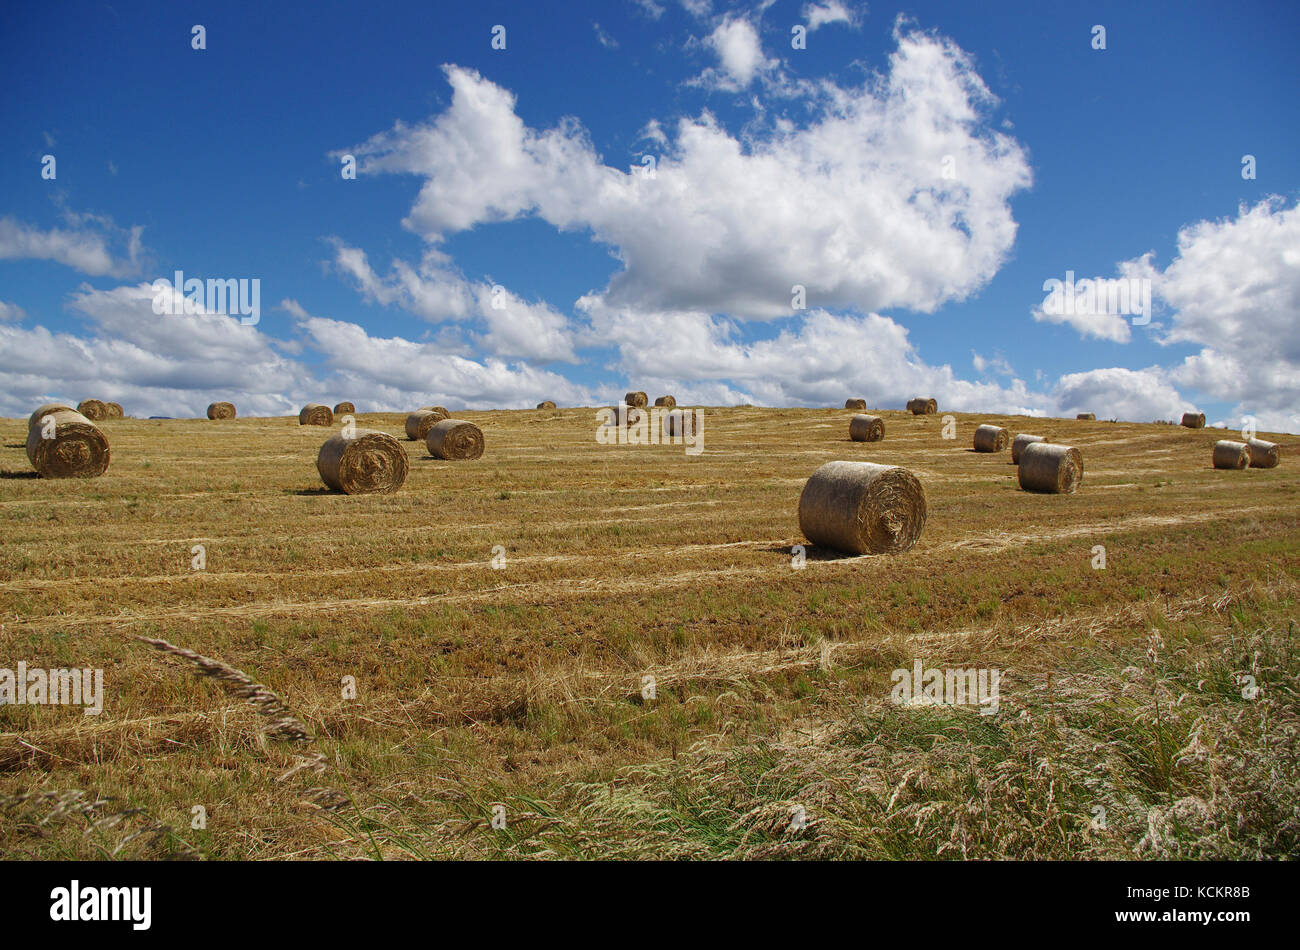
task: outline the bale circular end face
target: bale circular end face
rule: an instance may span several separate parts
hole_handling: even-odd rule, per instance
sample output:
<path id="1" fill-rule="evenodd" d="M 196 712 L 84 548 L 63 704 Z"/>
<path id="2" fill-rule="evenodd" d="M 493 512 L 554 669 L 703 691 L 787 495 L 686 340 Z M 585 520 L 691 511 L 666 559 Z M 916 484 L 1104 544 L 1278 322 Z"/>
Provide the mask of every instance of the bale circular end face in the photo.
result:
<path id="1" fill-rule="evenodd" d="M 1212 458 L 1214 469 L 1244 469 L 1250 462 L 1250 453 L 1246 443 L 1228 440 L 1220 440 L 1214 445 Z"/>
<path id="2" fill-rule="evenodd" d="M 335 434 L 323 444 L 318 454 L 317 465 L 321 479 L 328 488 L 348 494 L 394 493 L 401 488 L 409 472 L 409 458 L 399 441 L 389 434 L 372 430 L 356 430 L 353 438 L 346 438 L 343 433 Z"/>
<path id="3" fill-rule="evenodd" d="M 1250 467 L 1263 468 L 1274 468 L 1280 463 L 1280 448 L 1278 444 L 1256 439 L 1246 442 L 1249 455 Z"/>
<path id="4" fill-rule="evenodd" d="M 553 410 L 557 408 L 556 402 L 550 400 L 546 400 L 537 404 L 536 408 L 540 410 Z"/>
<path id="5" fill-rule="evenodd" d="M 333 425 L 333 414 L 330 408 L 322 404 L 311 403 L 307 405 L 300 411 L 299 420 L 300 425 L 310 425 L 328 427 Z"/>
<path id="6" fill-rule="evenodd" d="M 1043 442 L 1047 441 L 1044 437 L 1022 433 L 1017 435 L 1011 443 L 1011 459 L 1013 464 L 1019 464 L 1024 447 L 1029 444 Z"/>
<path id="7" fill-rule="evenodd" d="M 332 411 L 335 416 L 346 414 L 355 414 L 356 410 L 355 405 L 349 401 L 342 401 L 335 405 Z"/>
<path id="8" fill-rule="evenodd" d="M 982 424 L 975 429 L 973 444 L 974 449 L 979 452 L 1000 452 L 1006 449 L 1009 441 L 1009 435 L 1006 429 L 988 424 Z"/>
<path id="9" fill-rule="evenodd" d="M 1091 421 L 1095 421 L 1096 418 L 1094 413 L 1090 412 L 1085 412 L 1076 414 L 1076 420 Z"/>
<path id="10" fill-rule="evenodd" d="M 884 436 L 884 421 L 879 417 L 863 414 L 856 414 L 851 418 L 849 428 L 850 440 L 858 442 L 877 442 L 882 440 Z"/>
<path id="11" fill-rule="evenodd" d="M 206 415 L 209 420 L 234 420 L 237 414 L 235 405 L 229 402 L 222 401 L 209 404 L 206 411 Z"/>
<path id="12" fill-rule="evenodd" d="M 105 404 L 108 412 L 107 418 L 112 419 L 121 419 L 125 418 L 125 413 L 124 408 L 120 403 L 114 402 L 109 402 Z"/>
<path id="13" fill-rule="evenodd" d="M 477 425 L 465 421 L 450 419 L 445 419 L 438 422 L 430 429 L 426 438 L 426 444 L 430 454 L 439 459 L 454 460 L 471 460 L 480 458 L 484 451 L 484 439 L 482 431 Z"/>
<path id="14" fill-rule="evenodd" d="M 93 422 L 103 421 L 109 417 L 109 410 L 107 404 L 99 399 L 84 399 L 77 407 L 77 411 L 86 418 Z"/>
<path id="15" fill-rule="evenodd" d="M 1204 428 L 1206 423 L 1206 418 L 1204 413 L 1184 413 L 1181 422 L 1181 426 L 1189 428 Z"/>
<path id="16" fill-rule="evenodd" d="M 867 407 L 865 399 L 857 399 L 851 398 L 846 400 L 844 408 L 850 410 L 865 410 Z"/>
<path id="17" fill-rule="evenodd" d="M 917 397 L 907 402 L 906 407 L 911 412 L 916 415 L 925 414 L 933 414 L 937 413 L 937 400 L 933 398 L 925 398 Z"/>
<path id="18" fill-rule="evenodd" d="M 664 396 L 657 397 L 654 404 L 655 406 L 672 408 L 677 406 L 677 401 L 673 395 L 662 395 Z"/>
<path id="19" fill-rule="evenodd" d="M 107 440 L 101 431 L 82 414 L 70 409 L 62 409 L 45 415 L 29 428 L 25 449 L 32 467 L 42 478 L 98 477 L 106 471 L 110 461 L 110 450 Z"/>
<path id="20" fill-rule="evenodd" d="M 63 403 L 47 403 L 39 407 L 29 416 L 28 425 L 29 429 L 45 416 L 61 410 L 66 411 L 76 411 L 74 407 L 69 406 Z"/>
<path id="21" fill-rule="evenodd" d="M 648 395 L 643 391 L 626 392 L 623 402 L 630 407 L 643 408 L 648 406 Z"/>
<path id="22" fill-rule="evenodd" d="M 1028 443 L 1021 452 L 1018 473 L 1020 488 L 1029 491 L 1052 493 L 1074 493 L 1082 482 L 1084 471 L 1082 453 L 1075 447 L 1039 442 Z"/>
<path id="23" fill-rule="evenodd" d="M 431 408 L 424 408 L 408 414 L 405 424 L 405 433 L 408 440 L 415 441 L 424 441 L 430 429 L 439 422 L 447 418 L 446 414 Z"/>
<path id="24" fill-rule="evenodd" d="M 832 461 L 821 466 L 807 481 L 799 499 L 798 515 L 800 530 L 813 544 L 851 554 L 888 554 L 904 552 L 912 548 L 920 537 L 926 518 L 926 502 L 924 490 L 916 477 L 903 468 L 864 462 Z"/>

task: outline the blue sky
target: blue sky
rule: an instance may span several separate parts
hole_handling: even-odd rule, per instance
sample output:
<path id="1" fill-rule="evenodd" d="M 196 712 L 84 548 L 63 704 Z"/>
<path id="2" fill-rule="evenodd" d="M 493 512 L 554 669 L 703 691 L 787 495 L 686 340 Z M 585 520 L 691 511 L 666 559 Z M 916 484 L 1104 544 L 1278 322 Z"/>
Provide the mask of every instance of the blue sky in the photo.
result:
<path id="1" fill-rule="evenodd" d="M 294 412 L 304 401 L 352 399 L 362 411 L 439 404 L 476 408 L 604 404 L 631 387 L 697 404 L 840 405 L 850 395 L 890 409 L 914 395 L 933 395 L 948 409 L 1151 420 L 1197 408 L 1235 428 L 1250 414 L 1267 430 L 1300 431 L 1300 93 L 1294 49 L 1300 11 L 1294 4 L 854 4 L 833 0 L 740 4 L 640 0 L 591 4 L 312 4 L 310 14 L 249 4 L 10 4 L 0 16 L 0 59 L 9 91 L 0 110 L 0 414 L 21 416 L 46 398 L 116 398 L 133 414 L 200 414 L 209 400 L 232 398 L 246 415 Z M 154 314 L 155 280 L 180 269 L 189 277 L 260 281 L 260 318 L 254 326 L 222 313 Z M 1113 313 L 1045 314 L 1043 283 L 1125 276 L 1149 283 L 1156 311 L 1147 326 Z M 357 157 L 356 180 L 340 175 L 344 154 Z M 791 308 L 793 284 L 805 287 L 805 309 Z M 193 25 L 205 27 L 206 49 L 192 49 Z M 803 25 L 807 48 L 792 49 L 792 27 Z M 505 26 L 505 49 L 491 48 L 495 25 Z M 1244 155 L 1255 156 L 1255 178 L 1242 177 Z"/>

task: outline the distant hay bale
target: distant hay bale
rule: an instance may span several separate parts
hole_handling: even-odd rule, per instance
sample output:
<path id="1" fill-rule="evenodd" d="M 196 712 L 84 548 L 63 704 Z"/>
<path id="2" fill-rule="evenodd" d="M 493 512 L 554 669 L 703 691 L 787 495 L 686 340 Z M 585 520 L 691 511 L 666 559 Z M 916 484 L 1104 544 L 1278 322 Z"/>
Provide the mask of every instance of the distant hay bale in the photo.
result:
<path id="1" fill-rule="evenodd" d="M 536 405 L 538 410 L 553 410 L 557 408 L 556 402 L 549 400 L 545 400 Z"/>
<path id="2" fill-rule="evenodd" d="M 102 432 L 85 415 L 70 409 L 60 409 L 45 413 L 37 422 L 29 427 L 26 443 L 26 453 L 35 471 L 43 478 L 98 477 L 106 471 L 110 460 L 109 444 Z M 49 420 L 48 425 L 43 421 L 47 416 Z"/>
<path id="3" fill-rule="evenodd" d="M 45 416 L 60 410 L 76 411 L 75 408 L 63 403 L 47 403 L 39 407 L 29 416 L 28 425 L 29 429 Z"/>
<path id="4" fill-rule="evenodd" d="M 1204 428 L 1206 423 L 1206 418 L 1204 413 L 1189 413 L 1182 414 L 1181 426 L 1194 429 Z"/>
<path id="5" fill-rule="evenodd" d="M 342 401 L 335 405 L 332 411 L 335 416 L 347 414 L 355 414 L 356 410 L 355 405 L 349 401 Z"/>
<path id="6" fill-rule="evenodd" d="M 1265 468 L 1274 468 L 1280 463 L 1280 449 L 1278 444 L 1256 439 L 1252 439 L 1247 442 L 1250 467 Z"/>
<path id="7" fill-rule="evenodd" d="M 857 398 L 851 398 L 846 400 L 844 408 L 848 410 L 865 410 L 867 406 L 865 399 Z"/>
<path id="8" fill-rule="evenodd" d="M 624 397 L 624 403 L 631 407 L 643 408 L 648 406 L 648 395 L 643 391 L 627 392 Z"/>
<path id="9" fill-rule="evenodd" d="M 1001 452 L 1007 448 L 1009 437 L 1008 431 L 1004 428 L 988 424 L 982 424 L 975 429 L 973 444 L 974 449 L 978 452 Z"/>
<path id="10" fill-rule="evenodd" d="M 425 406 L 416 411 L 432 411 L 438 413 L 440 413 L 443 418 L 449 418 L 450 414 L 449 410 L 441 406 Z"/>
<path id="11" fill-rule="evenodd" d="M 300 411 L 299 420 L 300 425 L 308 425 L 328 427 L 333 425 L 333 414 L 330 408 L 322 404 L 309 403 Z"/>
<path id="12" fill-rule="evenodd" d="M 100 400 L 91 398 L 84 400 L 78 404 L 77 411 L 89 420 L 93 422 L 103 421 L 109 417 L 109 412 L 107 404 Z"/>
<path id="13" fill-rule="evenodd" d="M 405 431 L 407 439 L 413 441 L 424 441 L 429 431 L 434 425 L 448 417 L 446 414 L 431 408 L 423 408 L 409 414 L 405 422 Z"/>
<path id="14" fill-rule="evenodd" d="M 209 420 L 232 420 L 236 418 L 237 412 L 234 404 L 226 401 L 220 401 L 209 404 L 206 411 L 206 415 Z"/>
<path id="15" fill-rule="evenodd" d="M 884 436 L 884 421 L 880 417 L 863 414 L 856 414 L 850 419 L 849 433 L 852 441 L 861 442 L 874 442 L 881 441 Z"/>
<path id="16" fill-rule="evenodd" d="M 937 400 L 933 398 L 924 398 L 918 397 L 908 401 L 906 405 L 907 410 L 911 411 L 914 415 L 927 414 L 933 414 L 937 413 Z"/>
<path id="17" fill-rule="evenodd" d="M 322 480 L 327 487 L 348 494 L 392 493 L 401 488 L 408 474 L 409 464 L 407 453 L 397 439 L 387 433 L 371 430 L 357 429 L 351 439 L 340 432 L 325 441 L 318 454 L 317 467 Z"/>
<path id="18" fill-rule="evenodd" d="M 666 407 L 671 408 L 676 407 L 677 403 L 675 397 L 672 395 L 664 395 L 656 398 L 654 405 L 660 407 Z"/>
<path id="19" fill-rule="evenodd" d="M 1081 483 L 1084 472 L 1082 454 L 1077 448 L 1040 441 L 1025 445 L 1020 455 L 1018 473 L 1020 488 L 1029 491 L 1055 493 L 1074 493 Z"/>
<path id="20" fill-rule="evenodd" d="M 125 414 L 123 406 L 119 403 L 115 402 L 106 402 L 106 406 L 108 413 L 107 419 L 120 419 L 125 418 Z"/>
<path id="21" fill-rule="evenodd" d="M 429 431 L 425 441 L 430 454 L 439 459 L 454 460 L 472 460 L 481 457 L 484 451 L 484 437 L 481 429 L 473 423 L 454 419 L 443 419 L 435 424 Z"/>
<path id="22" fill-rule="evenodd" d="M 1044 437 L 1022 433 L 1015 436 L 1011 444 L 1011 459 L 1013 464 L 1018 464 L 1020 460 L 1024 447 L 1029 444 L 1047 441 Z"/>
<path id="23" fill-rule="evenodd" d="M 1094 413 L 1090 412 L 1083 412 L 1076 415 L 1076 420 L 1091 421 L 1095 421 L 1096 417 Z"/>
<path id="24" fill-rule="evenodd" d="M 1244 469 L 1250 462 L 1250 453 L 1246 443 L 1228 440 L 1220 440 L 1214 444 L 1212 457 L 1214 469 Z"/>
<path id="25" fill-rule="evenodd" d="M 901 467 L 862 462 L 832 461 L 821 466 L 807 481 L 799 498 L 798 517 L 801 533 L 816 545 L 852 554 L 874 554 L 901 553 L 913 547 L 919 538 L 926 520 L 926 500 L 924 490 L 915 476 Z"/>
<path id="26" fill-rule="evenodd" d="M 695 413 L 689 410 L 685 411 L 674 408 L 667 413 L 663 415 L 663 434 L 672 437 L 683 437 L 695 434 L 695 424 L 696 420 Z M 640 410 L 629 410 L 630 413 L 636 411 L 639 415 Z"/>

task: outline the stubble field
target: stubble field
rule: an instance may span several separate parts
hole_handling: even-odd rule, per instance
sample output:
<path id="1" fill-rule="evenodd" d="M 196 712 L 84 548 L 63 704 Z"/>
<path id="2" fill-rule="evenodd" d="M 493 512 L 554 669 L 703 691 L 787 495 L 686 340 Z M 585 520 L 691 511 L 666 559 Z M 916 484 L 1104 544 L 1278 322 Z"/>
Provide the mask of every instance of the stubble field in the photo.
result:
<path id="1" fill-rule="evenodd" d="M 477 462 L 439 462 L 411 441 L 409 480 L 395 496 L 341 496 L 323 488 L 314 461 L 327 432 L 292 419 L 104 421 L 113 463 L 100 480 L 39 480 L 22 450 L 26 420 L 0 420 L 0 668 L 103 668 L 103 713 L 64 706 L 0 705 L 0 855 L 7 857 L 397 858 L 408 857 L 1058 857 L 1282 857 L 1300 849 L 1300 717 L 1296 716 L 1300 643 L 1293 634 L 1300 548 L 1300 438 L 1259 434 L 1283 445 L 1279 469 L 1212 470 L 1213 429 L 956 414 L 956 440 L 941 438 L 942 418 L 887 411 L 884 442 L 850 443 L 847 411 L 704 409 L 703 454 L 692 458 L 679 446 L 600 446 L 591 409 L 456 413 L 482 427 L 488 450 Z M 926 489 L 930 516 L 919 544 L 898 557 L 843 557 L 811 547 L 797 570 L 797 498 L 808 475 L 833 458 L 886 462 L 911 469 Z M 985 420 L 1078 446 L 1087 470 L 1076 496 L 1020 492 L 1009 453 L 974 454 L 970 435 Z M 891 703 L 891 670 L 924 667 L 1002 670 L 999 710 Z M 139 639 L 158 639 L 241 671 L 284 703 L 265 711 L 189 660 Z M 357 425 L 401 435 L 402 415 L 361 413 Z"/>

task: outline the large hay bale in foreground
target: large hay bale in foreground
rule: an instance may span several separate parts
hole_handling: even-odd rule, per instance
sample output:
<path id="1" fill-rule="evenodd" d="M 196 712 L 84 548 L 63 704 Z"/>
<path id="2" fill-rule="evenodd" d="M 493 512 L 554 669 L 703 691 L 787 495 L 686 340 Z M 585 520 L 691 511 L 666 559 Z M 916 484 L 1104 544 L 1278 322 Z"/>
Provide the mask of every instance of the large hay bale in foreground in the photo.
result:
<path id="1" fill-rule="evenodd" d="M 1278 444 L 1256 439 L 1252 439 L 1247 442 L 1250 467 L 1265 468 L 1274 468 L 1280 463 L 1280 448 Z"/>
<path id="2" fill-rule="evenodd" d="M 1081 483 L 1084 471 L 1082 454 L 1077 448 L 1039 441 L 1025 445 L 1020 455 L 1018 473 L 1020 488 L 1029 491 L 1055 493 L 1074 493 Z"/>
<path id="3" fill-rule="evenodd" d="M 349 494 L 392 493 L 401 488 L 409 472 L 409 459 L 403 446 L 392 435 L 373 430 L 357 429 L 351 439 L 339 432 L 324 442 L 318 454 L 317 467 L 323 482 L 331 489 Z"/>
<path id="4" fill-rule="evenodd" d="M 798 515 L 800 530 L 813 544 L 853 554 L 901 553 L 913 547 L 920 536 L 926 520 L 926 502 L 924 490 L 915 476 L 901 467 L 862 462 L 832 461 L 821 466 L 807 481 L 799 498 Z"/>
<path id="5" fill-rule="evenodd" d="M 880 417 L 864 414 L 856 414 L 851 418 L 849 428 L 850 440 L 858 442 L 874 442 L 881 441 L 884 436 L 884 421 Z"/>
<path id="6" fill-rule="evenodd" d="M 867 406 L 865 399 L 857 398 L 851 398 L 846 400 L 844 408 L 848 410 L 865 410 Z"/>
<path id="7" fill-rule="evenodd" d="M 356 414 L 356 409 L 354 403 L 347 401 L 341 401 L 333 407 L 333 414 L 336 416 L 347 414 Z"/>
<path id="8" fill-rule="evenodd" d="M 1196 429 L 1205 427 L 1206 421 L 1205 413 L 1184 413 L 1180 424 L 1184 427 Z"/>
<path id="9" fill-rule="evenodd" d="M 1090 412 L 1083 412 L 1076 415 L 1076 420 L 1089 421 L 1095 421 L 1096 417 L 1094 413 Z"/>
<path id="10" fill-rule="evenodd" d="M 643 408 L 648 406 L 648 395 L 643 391 L 626 392 L 623 402 L 630 407 Z"/>
<path id="11" fill-rule="evenodd" d="M 29 416 L 28 425 L 29 429 L 45 416 L 61 410 L 76 412 L 75 408 L 63 403 L 48 403 L 40 406 Z"/>
<path id="12" fill-rule="evenodd" d="M 309 403 L 300 411 L 299 420 L 300 425 L 308 425 L 328 427 L 333 425 L 333 414 L 330 407 L 321 404 Z"/>
<path id="13" fill-rule="evenodd" d="M 404 427 L 407 439 L 413 441 L 424 441 L 429 431 L 434 425 L 448 417 L 446 414 L 431 408 L 424 408 L 408 414 Z"/>
<path id="14" fill-rule="evenodd" d="M 232 420 L 236 418 L 237 412 L 234 404 L 226 401 L 220 401 L 209 404 L 206 411 L 206 415 L 209 420 Z"/>
<path id="15" fill-rule="evenodd" d="M 1009 441 L 1009 433 L 1005 428 L 988 424 L 981 424 L 974 432 L 973 447 L 978 452 L 1000 452 L 1006 449 Z"/>
<path id="16" fill-rule="evenodd" d="M 1015 436 L 1011 444 L 1011 459 L 1013 464 L 1019 464 L 1024 447 L 1029 444 L 1048 441 L 1043 437 L 1035 435 L 1021 433 Z"/>
<path id="17" fill-rule="evenodd" d="M 121 419 L 125 418 L 125 413 L 124 408 L 120 403 L 114 402 L 108 402 L 105 404 L 108 412 L 107 418 L 112 419 Z"/>
<path id="18" fill-rule="evenodd" d="M 545 400 L 537 404 L 536 408 L 540 410 L 553 410 L 557 408 L 556 402 L 549 400 Z"/>
<path id="19" fill-rule="evenodd" d="M 924 398 L 918 397 L 908 401 L 905 407 L 915 415 L 926 414 L 933 414 L 937 413 L 937 400 L 933 398 Z"/>
<path id="20" fill-rule="evenodd" d="M 470 422 L 452 419 L 445 419 L 438 422 L 430 429 L 426 438 L 426 444 L 430 454 L 439 459 L 454 460 L 472 460 L 481 457 L 484 451 L 484 439 L 482 431 L 478 426 Z"/>
<path id="21" fill-rule="evenodd" d="M 106 472 L 110 459 L 109 444 L 102 432 L 84 414 L 68 409 L 61 409 L 44 414 L 41 418 L 49 417 L 49 426 L 40 420 L 29 428 L 26 443 L 27 456 L 34 469 L 42 478 L 97 477 Z"/>
<path id="22" fill-rule="evenodd" d="M 1221 440 L 1215 443 L 1212 455 L 1213 467 L 1217 469 L 1244 469 L 1250 462 L 1250 453 L 1246 443 L 1229 440 Z"/>
<path id="23" fill-rule="evenodd" d="M 677 402 L 674 395 L 664 395 L 663 396 L 657 397 L 654 404 L 655 406 L 672 408 L 677 406 Z"/>
<path id="24" fill-rule="evenodd" d="M 86 418 L 93 422 L 103 421 L 109 417 L 109 410 L 106 403 L 97 399 L 89 398 L 80 402 L 77 407 L 77 411 Z"/>

